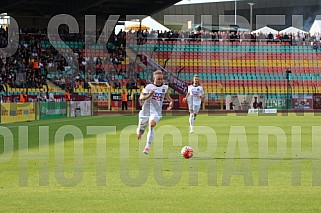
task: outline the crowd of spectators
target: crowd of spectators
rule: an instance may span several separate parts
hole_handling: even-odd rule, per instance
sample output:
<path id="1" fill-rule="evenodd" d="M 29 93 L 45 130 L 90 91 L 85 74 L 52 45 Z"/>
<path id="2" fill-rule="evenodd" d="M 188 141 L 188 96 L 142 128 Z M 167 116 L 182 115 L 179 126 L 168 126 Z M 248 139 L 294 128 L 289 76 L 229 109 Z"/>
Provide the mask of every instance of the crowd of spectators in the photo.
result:
<path id="1" fill-rule="evenodd" d="M 216 41 L 222 41 L 226 40 L 235 42 L 264 40 L 271 41 L 288 41 L 292 43 L 299 43 L 303 45 L 311 45 L 313 49 L 318 49 L 321 38 L 321 34 L 313 35 L 301 33 L 289 34 L 251 34 L 248 32 L 212 32 L 203 30 L 191 31 L 183 31 L 173 30 L 164 32 L 158 31 L 131 31 L 127 32 L 121 31 L 116 34 L 113 32 L 110 37 L 99 40 L 98 46 L 105 45 L 107 50 L 104 56 L 96 55 L 85 55 L 83 51 L 85 46 L 73 48 L 72 55 L 67 56 L 63 55 L 52 46 L 44 46 L 43 41 L 49 42 L 46 30 L 35 28 L 24 28 L 20 30 L 19 39 L 19 45 L 15 54 L 10 57 L 5 57 L 0 54 L 0 91 L 4 90 L 3 84 L 7 84 L 11 87 L 22 88 L 41 88 L 47 84 L 47 76 L 51 76 L 51 81 L 63 89 L 68 90 L 73 87 L 87 87 L 87 82 L 109 82 L 113 87 L 118 88 L 126 87 L 130 90 L 146 84 L 146 79 L 142 79 L 137 71 L 137 63 L 131 62 L 126 66 L 122 66 L 126 57 L 126 39 L 140 39 L 146 42 L 147 39 L 160 39 L 164 40 L 187 39 L 198 41 L 205 39 Z M 59 37 L 64 41 L 77 42 L 85 43 L 85 36 L 83 32 L 76 34 L 69 34 L 67 29 L 61 28 Z M 8 38 L 6 30 L 0 27 L 0 48 L 6 47 Z M 57 40 L 59 35 L 49 35 L 51 40 Z M 79 68 L 73 67 L 72 64 L 77 64 Z M 107 69 L 102 65 L 110 64 Z M 101 35 L 102 31 L 97 31 L 97 35 Z M 92 43 L 96 44 L 96 41 L 93 37 Z M 104 47 L 102 51 L 106 51 Z"/>
<path id="2" fill-rule="evenodd" d="M 245 41 L 253 41 L 251 42 L 260 41 L 290 42 L 292 44 L 309 45 L 313 42 L 320 42 L 321 38 L 321 33 L 313 35 L 309 33 L 298 32 L 296 33 L 278 33 L 274 34 L 270 33 L 252 33 L 248 32 L 228 31 L 213 31 L 203 30 L 187 31 L 181 30 L 159 31 L 154 30 L 150 31 L 145 30 L 143 31 L 129 31 L 127 37 L 133 39 L 135 38 L 145 40 L 149 39 L 168 40 L 174 40 L 178 39 L 183 40 L 200 41 L 205 39 L 215 41 L 236 41 L 240 42 Z"/>
<path id="3" fill-rule="evenodd" d="M 27 39 L 25 40 L 24 38 L 28 38 L 30 37 L 20 36 L 19 40 L 20 39 L 18 48 L 14 55 L 10 57 L 6 57 L 3 55 L 1 55 L 0 60 L 0 67 L 1 75 L 0 80 L 2 84 L 5 83 L 12 87 L 21 88 L 28 86 L 30 88 L 42 88 L 46 84 L 47 64 L 47 59 L 42 51 L 43 51 L 39 44 L 36 41 L 34 44 L 30 45 L 27 44 Z M 0 33 L 0 40 L 7 40 L 7 36 L 6 33 Z M 0 30 L 6 32 L 3 28 Z"/>
<path id="4" fill-rule="evenodd" d="M 47 76 L 51 76 L 52 82 L 64 89 L 69 90 L 73 87 L 86 86 L 86 82 L 93 81 L 97 75 L 101 81 L 108 82 L 110 77 L 108 72 L 102 69 L 101 65 L 108 63 L 113 65 L 116 73 L 121 74 L 125 71 L 118 68 L 122 61 L 124 61 L 126 56 L 125 47 L 125 41 L 126 33 L 124 32 L 117 35 L 113 34 L 109 41 L 102 39 L 100 43 L 92 43 L 99 45 L 106 45 L 108 53 L 104 53 L 106 57 L 101 57 L 93 55 L 88 56 L 83 53 L 84 46 L 72 49 L 72 55 L 61 54 L 52 46 L 45 46 L 44 42 L 50 43 L 45 30 L 34 28 L 28 29 L 24 28 L 20 30 L 19 39 L 19 45 L 17 50 L 14 55 L 10 57 L 6 57 L 0 53 L 0 72 L 1 70 L 0 81 L 1 85 L 0 89 L 4 90 L 3 83 L 15 88 L 42 88 L 47 82 Z M 64 29 L 60 29 L 59 36 L 63 41 L 80 42 L 84 44 L 85 38 L 82 32 L 78 34 L 69 34 Z M 2 48 L 7 46 L 8 35 L 5 29 L 0 27 L 0 47 Z M 58 35 L 49 35 L 51 41 L 57 40 Z M 73 64 L 79 66 L 78 68 L 69 65 Z M 96 34 L 100 35 L 101 31 Z"/>

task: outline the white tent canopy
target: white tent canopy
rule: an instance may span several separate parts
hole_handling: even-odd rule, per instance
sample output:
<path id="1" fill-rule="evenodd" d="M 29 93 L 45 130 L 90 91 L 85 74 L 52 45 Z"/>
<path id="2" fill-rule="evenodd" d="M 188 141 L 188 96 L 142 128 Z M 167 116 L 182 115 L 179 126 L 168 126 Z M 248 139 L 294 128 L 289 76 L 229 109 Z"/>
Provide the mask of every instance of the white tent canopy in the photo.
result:
<path id="1" fill-rule="evenodd" d="M 310 32 L 311 35 L 316 35 L 321 33 L 321 20 L 315 20 L 311 27 L 309 32 Z"/>
<path id="2" fill-rule="evenodd" d="M 158 22 L 154 19 L 151 17 L 149 16 L 145 18 L 142 21 L 142 25 L 144 25 L 150 27 L 151 30 L 168 31 L 170 31 L 169 29 Z"/>
<path id="3" fill-rule="evenodd" d="M 149 17 L 144 18 L 141 23 L 145 26 L 150 28 L 150 30 L 154 30 L 165 31 L 170 31 L 170 30 L 152 18 L 153 17 L 147 16 Z M 125 29 L 125 27 L 135 24 L 139 23 L 140 22 L 127 21 L 123 22 L 126 24 L 122 25 L 116 25 L 115 31 L 116 35 L 122 28 L 123 32 Z"/>
<path id="4" fill-rule="evenodd" d="M 293 27 L 290 27 L 285 29 L 279 32 L 281 33 L 285 34 L 284 33 L 288 34 L 292 33 L 293 34 L 297 34 L 298 32 L 301 33 L 307 33 L 307 32 L 297 28 Z"/>
<path id="5" fill-rule="evenodd" d="M 276 34 L 279 32 L 269 27 L 265 26 L 265 27 L 258 29 L 254 31 L 251 32 L 253 33 L 260 34 L 258 33 L 266 34 L 273 33 L 271 34 Z"/>

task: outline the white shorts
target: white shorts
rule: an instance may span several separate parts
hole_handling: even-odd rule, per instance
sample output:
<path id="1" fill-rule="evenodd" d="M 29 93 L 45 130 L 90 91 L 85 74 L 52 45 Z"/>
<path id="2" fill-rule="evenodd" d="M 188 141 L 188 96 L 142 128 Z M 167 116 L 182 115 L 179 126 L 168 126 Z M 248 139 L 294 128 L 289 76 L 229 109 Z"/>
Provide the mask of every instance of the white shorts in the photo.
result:
<path id="1" fill-rule="evenodd" d="M 154 120 L 157 125 L 158 121 L 163 117 L 161 116 L 160 116 L 152 114 L 153 115 L 147 116 L 143 116 L 139 115 L 139 124 L 142 126 L 147 126 L 151 120 Z"/>
<path id="2" fill-rule="evenodd" d="M 200 106 L 202 105 L 189 104 L 189 108 L 190 112 L 192 109 L 194 113 L 197 114 L 198 114 L 198 113 L 200 109 Z"/>

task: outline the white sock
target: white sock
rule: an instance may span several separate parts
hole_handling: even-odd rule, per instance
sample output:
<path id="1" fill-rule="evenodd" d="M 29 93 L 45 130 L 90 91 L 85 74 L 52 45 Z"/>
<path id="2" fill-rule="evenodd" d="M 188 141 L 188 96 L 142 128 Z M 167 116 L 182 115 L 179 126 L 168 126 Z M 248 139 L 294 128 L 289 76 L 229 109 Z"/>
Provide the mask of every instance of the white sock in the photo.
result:
<path id="1" fill-rule="evenodd" d="M 194 114 L 192 113 L 191 112 L 189 120 L 191 130 L 192 128 L 193 130 L 194 122 Z"/>
<path id="2" fill-rule="evenodd" d="M 149 128 L 147 135 L 147 139 L 146 146 L 149 150 L 150 148 L 150 147 L 154 138 L 154 128 L 153 127 L 149 127 Z"/>

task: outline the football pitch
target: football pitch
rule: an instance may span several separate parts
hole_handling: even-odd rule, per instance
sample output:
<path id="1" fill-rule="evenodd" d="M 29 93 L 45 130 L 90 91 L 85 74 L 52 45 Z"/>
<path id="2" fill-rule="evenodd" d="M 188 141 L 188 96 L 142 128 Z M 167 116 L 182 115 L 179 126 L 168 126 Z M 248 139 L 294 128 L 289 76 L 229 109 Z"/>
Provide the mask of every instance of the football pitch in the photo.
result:
<path id="1" fill-rule="evenodd" d="M 145 156 L 142 152 L 146 142 L 146 133 L 140 143 L 136 138 L 137 115 L 110 115 L 62 119 L 1 125 L 0 150 L 0 196 L 1 212 L 321 212 L 320 198 L 321 190 L 321 116 L 312 113 L 300 114 L 289 113 L 272 116 L 248 115 L 241 114 L 213 115 L 202 114 L 196 118 L 194 133 L 189 135 L 188 115 L 167 115 L 162 118 L 156 128 L 155 138 L 149 155 Z M 180 154 L 180 150 L 187 145 L 193 146 L 194 156 L 190 159 L 184 159 Z"/>

